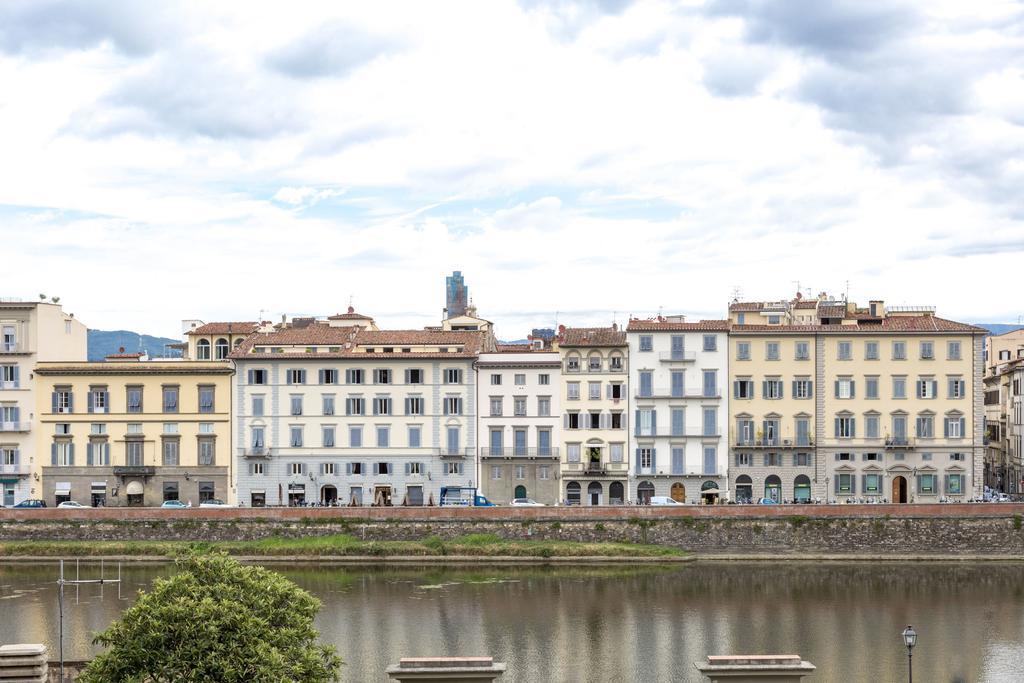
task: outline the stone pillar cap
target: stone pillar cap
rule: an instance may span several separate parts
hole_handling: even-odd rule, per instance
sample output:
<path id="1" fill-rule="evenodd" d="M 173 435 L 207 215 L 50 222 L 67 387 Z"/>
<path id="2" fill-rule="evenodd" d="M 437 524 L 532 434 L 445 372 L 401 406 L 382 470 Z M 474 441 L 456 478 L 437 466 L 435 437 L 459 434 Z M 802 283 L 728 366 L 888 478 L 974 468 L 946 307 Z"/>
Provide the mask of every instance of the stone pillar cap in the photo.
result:
<path id="1" fill-rule="evenodd" d="M 29 655 L 41 655 L 46 653 L 48 648 L 43 644 L 9 644 L 7 645 L 0 645 L 0 657 L 19 657 Z"/>

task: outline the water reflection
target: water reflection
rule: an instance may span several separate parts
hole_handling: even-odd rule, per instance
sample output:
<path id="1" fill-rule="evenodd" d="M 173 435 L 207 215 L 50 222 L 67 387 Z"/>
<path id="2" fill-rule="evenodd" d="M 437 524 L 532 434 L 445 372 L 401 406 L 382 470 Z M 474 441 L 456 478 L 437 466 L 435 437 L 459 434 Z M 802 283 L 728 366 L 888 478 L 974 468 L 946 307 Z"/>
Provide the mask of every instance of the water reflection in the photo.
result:
<path id="1" fill-rule="evenodd" d="M 495 568 L 467 569 L 411 568 L 277 567 L 325 603 L 317 624 L 324 640 L 336 644 L 347 663 L 344 673 L 347 681 L 384 680 L 383 669 L 401 656 L 440 654 L 489 654 L 509 664 L 509 681 L 570 680 L 701 680 L 691 664 L 707 654 L 797 652 L 819 666 L 815 681 L 903 680 L 906 660 L 899 633 L 910 622 L 921 633 L 914 659 L 919 681 L 1018 681 L 1024 649 L 1024 565 L 908 564 L 697 564 L 665 568 Z M 0 564 L 0 642 L 45 642 L 55 651 L 57 636 L 56 564 Z M 131 603 L 137 590 L 171 569 L 166 565 L 125 566 L 119 599 L 117 587 L 91 585 L 67 589 L 65 652 L 69 659 L 92 655 L 91 636 Z M 98 576 L 98 565 L 83 565 L 82 576 Z"/>

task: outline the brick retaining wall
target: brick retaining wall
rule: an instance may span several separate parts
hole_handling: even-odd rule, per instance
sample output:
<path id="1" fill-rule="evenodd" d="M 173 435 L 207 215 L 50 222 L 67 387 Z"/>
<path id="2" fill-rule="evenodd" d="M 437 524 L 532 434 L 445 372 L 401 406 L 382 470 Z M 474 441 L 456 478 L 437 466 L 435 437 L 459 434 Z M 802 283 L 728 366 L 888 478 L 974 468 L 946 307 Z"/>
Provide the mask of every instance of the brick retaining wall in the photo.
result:
<path id="1" fill-rule="evenodd" d="M 448 539 L 472 533 L 495 534 L 504 538 L 650 542 L 697 552 L 752 554 L 796 554 L 961 555 L 984 554 L 1024 556 L 1024 504 L 948 505 L 739 506 L 666 508 L 650 507 L 604 508 L 479 508 L 247 509 L 170 511 L 146 509 L 56 510 L 0 511 L 0 540 L 252 540 L 271 537 L 299 537 L 346 533 L 368 540 L 419 540 L 431 535 Z"/>

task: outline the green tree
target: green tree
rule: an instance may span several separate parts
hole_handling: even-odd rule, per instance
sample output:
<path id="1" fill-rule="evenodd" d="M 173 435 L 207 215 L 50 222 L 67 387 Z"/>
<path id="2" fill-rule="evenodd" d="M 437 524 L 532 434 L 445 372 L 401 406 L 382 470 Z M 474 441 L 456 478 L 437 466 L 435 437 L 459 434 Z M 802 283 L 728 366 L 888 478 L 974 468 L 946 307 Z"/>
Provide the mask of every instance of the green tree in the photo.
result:
<path id="1" fill-rule="evenodd" d="M 223 554 L 185 556 L 176 561 L 179 570 L 172 578 L 156 580 L 150 593 L 141 592 L 136 603 L 105 631 L 97 635 L 94 642 L 108 648 L 88 665 L 78 680 L 88 683 L 120 681 L 157 682 L 336 681 L 342 664 L 333 647 L 318 645 L 313 620 L 321 605 L 318 600 L 276 572 L 257 566 L 244 566 Z"/>

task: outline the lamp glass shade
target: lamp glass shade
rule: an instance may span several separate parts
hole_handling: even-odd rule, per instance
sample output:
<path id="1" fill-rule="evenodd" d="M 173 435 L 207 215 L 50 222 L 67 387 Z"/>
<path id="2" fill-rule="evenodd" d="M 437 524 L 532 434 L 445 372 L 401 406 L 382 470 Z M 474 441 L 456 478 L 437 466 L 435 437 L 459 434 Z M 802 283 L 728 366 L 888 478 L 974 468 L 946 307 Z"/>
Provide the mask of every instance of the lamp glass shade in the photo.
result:
<path id="1" fill-rule="evenodd" d="M 916 644 L 917 634 L 913 627 L 908 625 L 905 630 L 901 633 L 905 644 L 908 649 L 912 649 Z"/>

